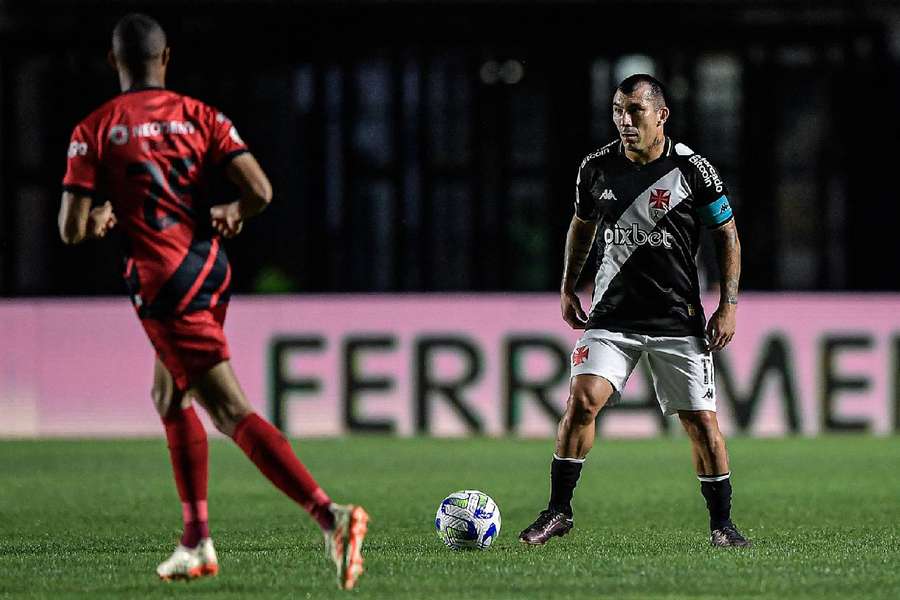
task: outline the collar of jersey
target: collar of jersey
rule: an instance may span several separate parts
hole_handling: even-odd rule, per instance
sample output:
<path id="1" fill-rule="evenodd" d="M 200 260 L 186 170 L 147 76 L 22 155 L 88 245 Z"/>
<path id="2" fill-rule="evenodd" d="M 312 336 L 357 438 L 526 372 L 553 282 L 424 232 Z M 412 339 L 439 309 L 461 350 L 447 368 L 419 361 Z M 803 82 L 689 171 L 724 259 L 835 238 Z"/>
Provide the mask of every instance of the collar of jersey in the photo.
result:
<path id="1" fill-rule="evenodd" d="M 665 141 L 666 146 L 664 151 L 657 159 L 645 164 L 639 164 L 632 161 L 625 155 L 624 146 L 620 139 L 618 146 L 618 152 L 630 165 L 641 168 L 644 168 L 654 164 L 672 155 L 675 144 L 670 137 L 666 136 Z"/>
<path id="2" fill-rule="evenodd" d="M 122 95 L 136 93 L 146 91 L 156 91 L 165 90 L 166 88 L 159 86 L 144 86 L 140 87 L 132 87 L 120 93 Z"/>

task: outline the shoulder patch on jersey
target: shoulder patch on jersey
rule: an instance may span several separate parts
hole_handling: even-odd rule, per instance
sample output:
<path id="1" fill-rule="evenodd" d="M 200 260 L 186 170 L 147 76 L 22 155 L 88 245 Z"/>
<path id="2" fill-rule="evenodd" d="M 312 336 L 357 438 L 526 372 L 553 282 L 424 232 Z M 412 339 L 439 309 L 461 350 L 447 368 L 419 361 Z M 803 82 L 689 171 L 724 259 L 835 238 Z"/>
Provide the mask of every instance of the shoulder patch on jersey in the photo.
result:
<path id="1" fill-rule="evenodd" d="M 682 156 L 688 156 L 694 154 L 693 150 L 685 144 L 681 143 L 677 143 L 675 146 L 675 151 L 677 155 Z"/>

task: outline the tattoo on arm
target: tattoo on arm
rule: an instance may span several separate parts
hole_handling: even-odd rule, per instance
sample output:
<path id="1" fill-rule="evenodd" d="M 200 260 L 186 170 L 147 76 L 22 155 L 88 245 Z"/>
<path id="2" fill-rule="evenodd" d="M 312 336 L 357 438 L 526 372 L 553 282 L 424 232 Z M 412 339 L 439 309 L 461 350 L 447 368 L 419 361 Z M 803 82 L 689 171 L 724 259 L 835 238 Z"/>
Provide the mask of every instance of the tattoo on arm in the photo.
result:
<path id="1" fill-rule="evenodd" d="M 713 235 L 720 269 L 721 284 L 720 289 L 720 303 L 737 305 L 741 265 L 740 266 L 741 255 L 740 242 L 735 224 L 733 220 L 731 222 L 713 231 Z"/>
<path id="2" fill-rule="evenodd" d="M 563 276 L 561 287 L 562 291 L 574 291 L 580 275 L 591 249 L 597 228 L 597 223 L 581 220 L 577 217 L 573 217 L 567 234 L 565 252 Z"/>
<path id="3" fill-rule="evenodd" d="M 729 279 L 725 284 L 726 291 L 723 297 L 725 302 L 729 304 L 738 304 L 738 281 L 734 279 Z"/>

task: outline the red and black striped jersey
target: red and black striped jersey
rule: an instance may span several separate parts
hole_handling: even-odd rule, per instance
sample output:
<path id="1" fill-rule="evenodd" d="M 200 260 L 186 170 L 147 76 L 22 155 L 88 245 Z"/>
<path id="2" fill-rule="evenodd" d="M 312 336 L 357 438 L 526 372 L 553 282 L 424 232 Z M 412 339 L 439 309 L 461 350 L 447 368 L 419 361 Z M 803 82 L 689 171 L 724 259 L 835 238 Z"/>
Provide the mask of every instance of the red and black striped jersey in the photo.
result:
<path id="1" fill-rule="evenodd" d="M 105 103 L 74 128 L 68 152 L 68 166 L 63 182 L 64 189 L 76 193 L 100 196 L 111 201 L 120 228 L 126 240 L 125 279 L 134 304 L 142 318 L 160 318 L 208 308 L 228 300 L 231 271 L 220 238 L 210 224 L 208 191 L 211 179 L 228 160 L 248 150 L 231 122 L 220 112 L 197 100 L 160 88 L 149 88 L 126 92 Z"/>

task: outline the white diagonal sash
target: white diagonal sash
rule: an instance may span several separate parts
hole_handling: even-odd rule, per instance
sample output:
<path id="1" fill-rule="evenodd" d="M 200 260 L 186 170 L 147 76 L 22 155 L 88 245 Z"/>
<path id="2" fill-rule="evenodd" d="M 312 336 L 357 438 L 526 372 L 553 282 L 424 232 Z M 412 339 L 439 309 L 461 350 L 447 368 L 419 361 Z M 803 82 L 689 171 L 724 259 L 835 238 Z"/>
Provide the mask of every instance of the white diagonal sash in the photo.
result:
<path id="1" fill-rule="evenodd" d="M 651 217 L 649 202 L 651 193 L 656 189 L 664 189 L 670 192 L 668 211 L 672 210 L 690 194 L 688 185 L 680 169 L 675 167 L 644 190 L 626 209 L 614 225 L 608 225 L 606 229 L 618 227 L 622 229 L 631 230 L 635 224 L 642 230 L 648 233 L 655 231 L 658 223 Z M 619 273 L 625 263 L 639 246 L 633 239 L 628 244 L 605 243 L 603 255 L 595 280 L 595 286 L 591 310 L 593 310 L 602 299 L 614 277 Z M 600 230 L 596 235 L 604 235 L 605 230 Z"/>

